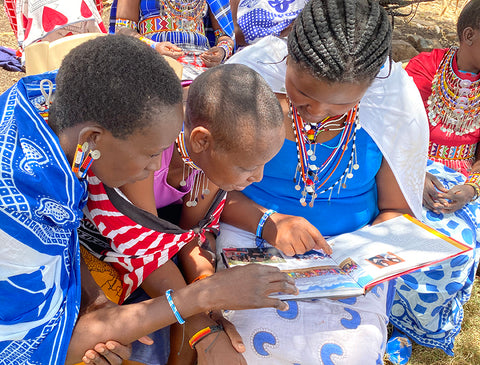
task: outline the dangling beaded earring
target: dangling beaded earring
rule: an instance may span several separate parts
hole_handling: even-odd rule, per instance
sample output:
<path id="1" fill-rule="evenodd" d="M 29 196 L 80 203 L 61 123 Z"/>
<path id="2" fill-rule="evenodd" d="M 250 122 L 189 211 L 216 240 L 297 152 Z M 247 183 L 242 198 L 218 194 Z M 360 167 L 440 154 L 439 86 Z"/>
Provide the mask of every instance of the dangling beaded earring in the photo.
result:
<path id="1" fill-rule="evenodd" d="M 85 177 L 94 160 L 100 159 L 101 155 L 100 150 L 90 150 L 86 155 L 85 153 L 88 148 L 88 142 L 86 142 L 82 145 L 77 145 L 72 166 L 72 171 L 77 174 L 78 177 L 82 179 Z"/>
<path id="2" fill-rule="evenodd" d="M 190 192 L 189 200 L 185 203 L 187 207 L 195 207 L 198 203 L 198 198 L 201 189 L 201 198 L 203 199 L 205 195 L 207 195 L 211 192 L 208 188 L 208 179 L 201 168 L 194 163 L 190 157 L 186 148 L 184 130 L 182 126 L 182 130 L 176 140 L 177 148 L 180 155 L 184 164 L 183 169 L 182 175 L 182 179 L 180 182 L 180 186 L 186 186 L 186 180 L 190 174 L 193 170 L 200 171 L 195 175 L 192 188 Z"/>

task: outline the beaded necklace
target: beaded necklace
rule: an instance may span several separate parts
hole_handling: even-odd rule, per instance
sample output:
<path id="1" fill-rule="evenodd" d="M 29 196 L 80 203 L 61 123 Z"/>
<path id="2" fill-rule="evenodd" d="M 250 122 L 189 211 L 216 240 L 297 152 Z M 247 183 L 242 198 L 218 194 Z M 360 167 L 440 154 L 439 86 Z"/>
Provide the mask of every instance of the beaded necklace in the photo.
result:
<path id="1" fill-rule="evenodd" d="M 428 100 L 428 115 L 429 121 L 432 126 L 440 125 L 442 131 L 449 134 L 462 135 L 470 133 L 480 128 L 480 80 L 472 81 L 458 77 L 453 69 L 452 62 L 458 48 L 453 46 L 446 53 L 441 62 L 433 80 L 432 87 L 432 92 Z"/>
<path id="2" fill-rule="evenodd" d="M 206 12 L 207 4 L 205 0 L 194 0 L 190 1 L 174 0 L 160 0 L 167 15 L 179 25 L 182 30 L 190 31 L 194 31 L 196 27 L 195 20 L 202 18 L 204 13 Z"/>
<path id="3" fill-rule="evenodd" d="M 292 126 L 296 140 L 298 162 L 294 178 L 295 190 L 301 191 L 300 205 L 313 207 L 315 199 L 326 191 L 330 191 L 329 201 L 333 192 L 333 188 L 338 184 L 338 194 L 343 186 L 345 189 L 347 179 L 353 178 L 353 170 L 357 170 L 359 167 L 357 160 L 355 145 L 356 133 L 360 127 L 358 121 L 358 104 L 346 114 L 346 120 L 344 126 L 336 128 L 329 129 L 328 126 L 342 119 L 344 115 L 327 119 L 324 125 L 316 126 L 309 123 L 305 123 L 302 118 L 298 114 L 296 109 L 290 102 L 290 112 L 292 119 Z M 321 130 L 343 130 L 338 145 L 334 147 L 324 146 L 333 150 L 319 168 L 312 162 L 316 160 L 315 152 L 316 140 L 307 132 L 315 128 Z M 349 142 L 353 140 L 350 158 L 346 168 L 343 173 L 333 184 L 328 187 L 323 187 L 337 169 L 348 147 Z M 310 195 L 310 202 L 306 201 Z"/>
<path id="4" fill-rule="evenodd" d="M 198 203 L 198 197 L 201 189 L 201 197 L 203 200 L 204 195 L 208 195 L 210 191 L 208 187 L 209 180 L 205 175 L 202 169 L 197 165 L 196 165 L 190 157 L 186 148 L 184 132 L 183 128 L 176 140 L 177 149 L 181 157 L 183 162 L 183 166 L 182 179 L 180 182 L 180 186 L 186 186 L 186 178 L 195 170 L 200 171 L 194 177 L 192 188 L 190 192 L 189 200 L 185 203 L 187 207 L 195 207 Z"/>

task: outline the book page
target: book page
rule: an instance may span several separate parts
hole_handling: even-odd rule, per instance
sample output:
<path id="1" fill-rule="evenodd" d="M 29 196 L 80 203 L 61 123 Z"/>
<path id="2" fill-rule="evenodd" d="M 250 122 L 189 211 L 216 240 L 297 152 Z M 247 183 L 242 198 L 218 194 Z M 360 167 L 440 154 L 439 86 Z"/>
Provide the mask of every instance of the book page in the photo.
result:
<path id="1" fill-rule="evenodd" d="M 277 249 L 272 247 L 266 248 L 223 248 L 223 258 L 228 267 L 253 263 L 259 263 L 269 265 L 273 265 L 285 272 L 295 279 L 295 283 L 299 291 L 299 296 L 279 295 L 275 296 L 284 299 L 293 299 L 327 297 L 342 297 L 354 295 L 359 295 L 363 293 L 363 289 L 349 276 L 349 272 L 355 268 L 347 261 L 340 268 L 335 261 L 327 255 L 321 252 L 312 250 L 302 255 L 296 255 L 292 257 L 287 256 Z"/>
<path id="2" fill-rule="evenodd" d="M 329 240 L 333 250 L 332 258 L 340 262 L 346 259 L 350 260 L 360 269 L 352 270 L 351 274 L 363 287 L 373 281 L 401 273 L 457 255 L 469 249 L 468 247 L 428 227 L 409 216 L 400 216 L 374 226 L 370 226 L 354 232 L 338 236 Z"/>

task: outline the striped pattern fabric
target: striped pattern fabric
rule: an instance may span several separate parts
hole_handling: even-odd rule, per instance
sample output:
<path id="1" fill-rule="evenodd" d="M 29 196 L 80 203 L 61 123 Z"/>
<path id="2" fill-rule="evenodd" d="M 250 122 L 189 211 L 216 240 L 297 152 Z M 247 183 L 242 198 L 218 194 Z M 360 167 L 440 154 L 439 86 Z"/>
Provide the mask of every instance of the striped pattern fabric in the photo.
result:
<path id="1" fill-rule="evenodd" d="M 119 302 L 121 303 L 140 285 L 146 277 L 174 256 L 181 248 L 192 240 L 198 238 L 201 243 L 205 241 L 205 231 L 217 232 L 221 213 L 225 202 L 225 191 L 220 193 L 205 218 L 193 230 L 184 230 L 169 222 L 163 220 L 134 206 L 112 189 L 106 187 L 94 175 L 88 175 L 89 200 L 85 212 L 89 220 L 82 223 L 79 234 L 81 243 L 99 259 L 109 263 L 118 271 L 123 283 L 123 291 Z M 98 230 L 96 235 L 94 230 Z"/>

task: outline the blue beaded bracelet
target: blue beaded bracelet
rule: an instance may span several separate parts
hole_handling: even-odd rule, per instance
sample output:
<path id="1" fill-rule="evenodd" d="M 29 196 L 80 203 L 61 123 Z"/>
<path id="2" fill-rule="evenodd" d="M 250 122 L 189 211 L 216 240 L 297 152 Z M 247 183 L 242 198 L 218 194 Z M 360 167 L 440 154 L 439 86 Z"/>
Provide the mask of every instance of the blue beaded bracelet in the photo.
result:
<path id="1" fill-rule="evenodd" d="M 256 234 L 256 246 L 259 248 L 263 248 L 265 240 L 262 238 L 263 228 L 265 223 L 270 216 L 277 212 L 274 210 L 270 209 L 265 212 L 261 218 L 257 227 Z"/>
<path id="2" fill-rule="evenodd" d="M 171 294 L 172 293 L 172 289 L 168 289 L 165 294 L 166 297 L 169 305 L 177 320 L 179 324 L 184 324 L 185 322 L 185 321 L 181 316 L 176 307 L 173 301 Z"/>

